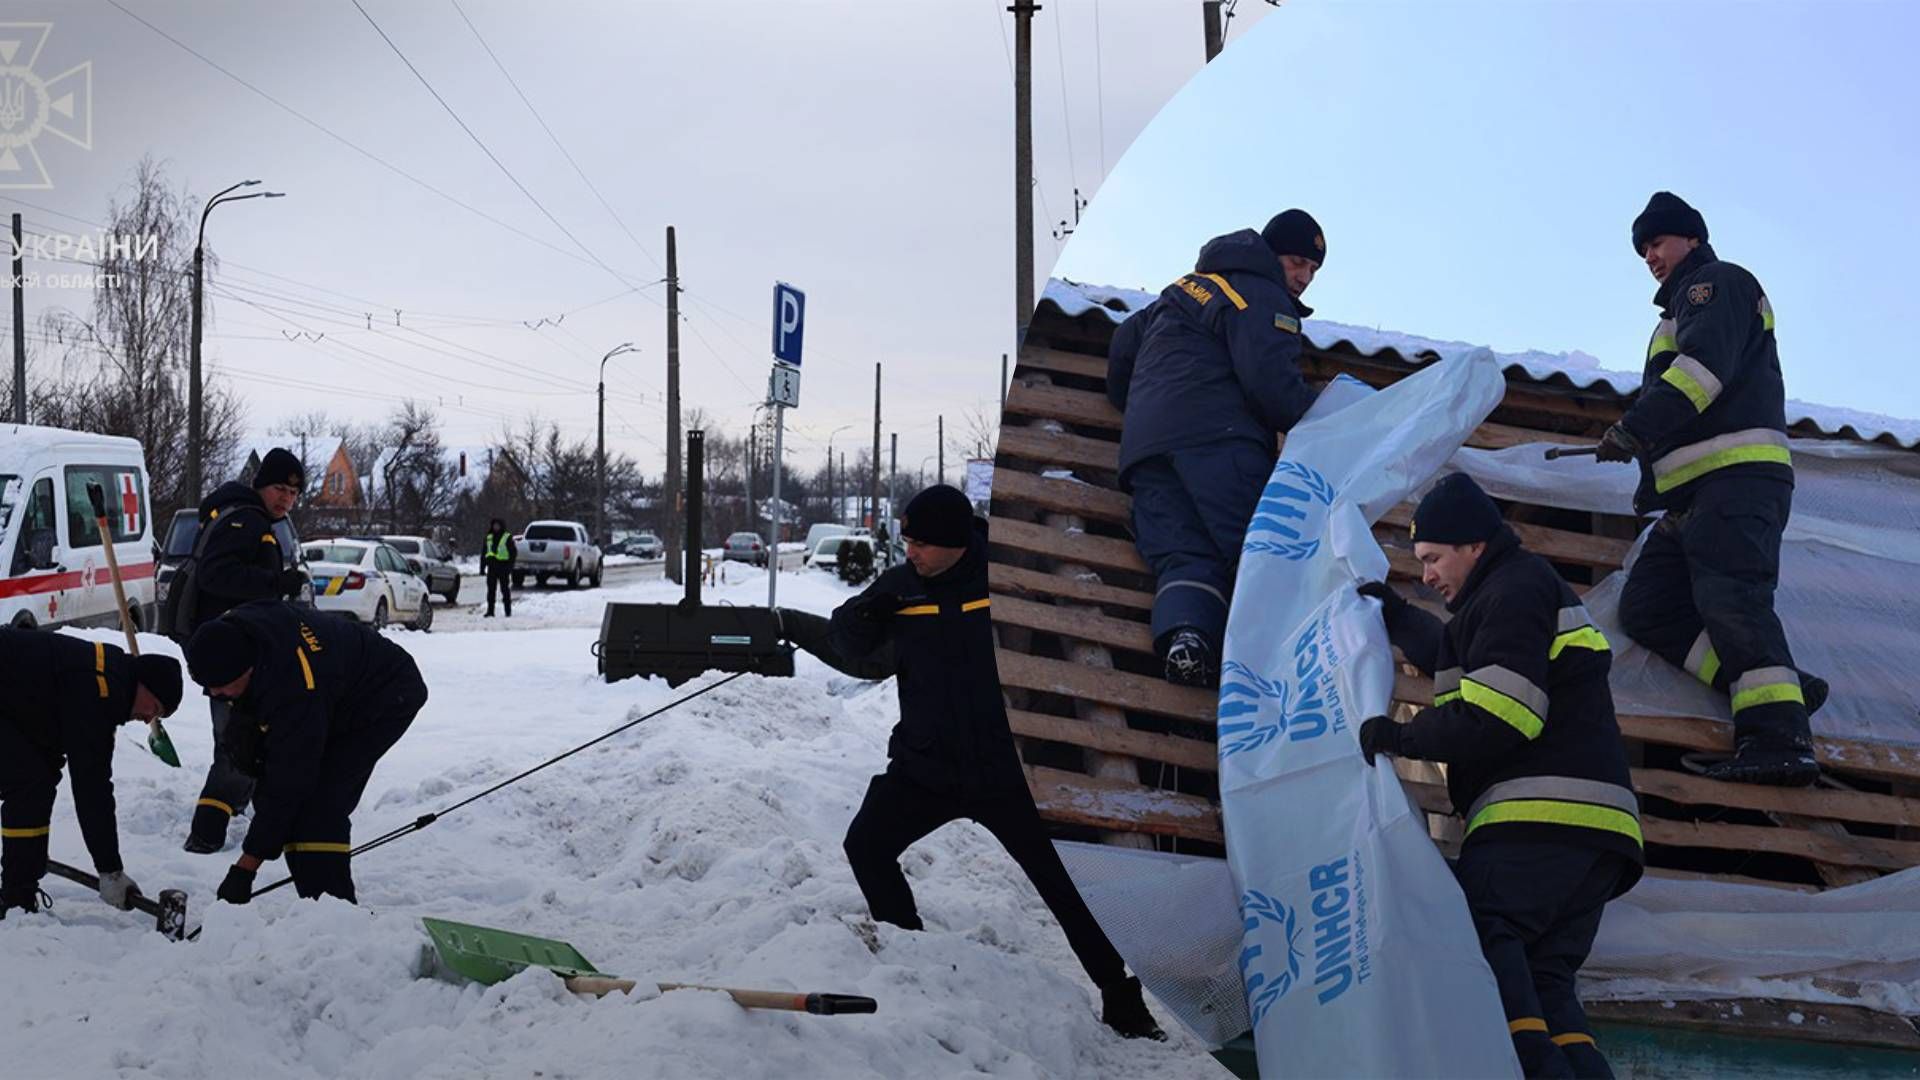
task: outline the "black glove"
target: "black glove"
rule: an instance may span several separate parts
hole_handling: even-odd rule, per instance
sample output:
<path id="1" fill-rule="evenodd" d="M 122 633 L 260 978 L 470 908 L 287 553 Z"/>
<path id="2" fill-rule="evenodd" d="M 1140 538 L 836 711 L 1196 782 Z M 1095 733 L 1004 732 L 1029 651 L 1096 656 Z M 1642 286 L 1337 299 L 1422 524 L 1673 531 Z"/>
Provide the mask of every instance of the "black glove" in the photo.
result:
<path id="1" fill-rule="evenodd" d="M 1616 423 L 1608 428 L 1601 439 L 1595 457 L 1600 462 L 1625 463 L 1633 460 L 1643 451 L 1640 442 L 1620 424 Z"/>
<path id="2" fill-rule="evenodd" d="M 900 598 L 892 593 L 883 591 L 874 591 L 864 594 L 856 611 L 861 617 L 871 621 L 879 622 L 892 616 L 902 605 Z"/>
<path id="3" fill-rule="evenodd" d="M 1393 756 L 1401 756 L 1402 726 L 1385 716 L 1376 716 L 1364 721 L 1359 732 L 1359 746 L 1368 764 L 1374 764 L 1376 754 L 1383 753 Z"/>
<path id="4" fill-rule="evenodd" d="M 251 901 L 256 872 L 244 869 L 236 863 L 228 871 L 216 893 L 218 900 L 241 906 Z"/>
<path id="5" fill-rule="evenodd" d="M 1391 586 L 1384 582 L 1366 582 L 1356 587 L 1356 592 L 1360 595 L 1381 601 L 1383 616 L 1390 622 L 1407 606 L 1407 602 Z"/>
<path id="6" fill-rule="evenodd" d="M 308 579 L 304 572 L 296 568 L 287 568 L 280 572 L 277 587 L 281 596 L 290 598 L 298 596 L 307 583 Z"/>

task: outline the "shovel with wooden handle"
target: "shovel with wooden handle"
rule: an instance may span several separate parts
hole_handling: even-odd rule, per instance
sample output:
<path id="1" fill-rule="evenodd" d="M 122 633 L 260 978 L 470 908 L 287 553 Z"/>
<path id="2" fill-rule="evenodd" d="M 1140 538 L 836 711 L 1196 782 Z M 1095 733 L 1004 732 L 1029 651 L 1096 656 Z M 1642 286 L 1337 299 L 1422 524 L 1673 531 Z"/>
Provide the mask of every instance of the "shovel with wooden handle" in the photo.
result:
<path id="1" fill-rule="evenodd" d="M 599 971 L 573 945 L 557 940 L 433 918 L 422 918 L 434 947 L 427 960 L 437 959 L 440 970 L 483 984 L 495 984 L 529 967 L 542 967 L 561 977 L 570 992 L 600 996 L 613 992 L 630 992 L 639 982 Z M 657 983 L 658 990 L 699 989 L 724 991 L 741 1007 L 806 1012 L 819 1016 L 875 1013 L 878 1005 L 873 998 L 854 995 L 722 988 L 676 983 Z"/>
<path id="2" fill-rule="evenodd" d="M 125 635 L 129 654 L 139 656 L 139 649 L 111 534 L 102 486 L 96 483 L 88 483 L 87 490 L 110 575 L 121 626 Z M 156 717 L 149 722 L 148 747 L 155 756 L 170 766 L 181 767 L 180 759 L 160 719 Z"/>

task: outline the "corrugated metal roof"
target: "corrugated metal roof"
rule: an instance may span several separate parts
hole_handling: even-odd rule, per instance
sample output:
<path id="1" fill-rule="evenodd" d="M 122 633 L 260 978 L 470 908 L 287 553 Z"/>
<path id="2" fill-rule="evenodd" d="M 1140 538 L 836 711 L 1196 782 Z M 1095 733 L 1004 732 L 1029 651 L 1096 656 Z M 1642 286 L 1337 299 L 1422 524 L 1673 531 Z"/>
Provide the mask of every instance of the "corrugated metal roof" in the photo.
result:
<path id="1" fill-rule="evenodd" d="M 1500 352 L 1469 343 L 1442 341 L 1405 333 L 1350 325 L 1319 319 L 1307 319 L 1302 332 L 1320 349 L 1415 367 L 1440 359 L 1485 350 L 1499 360 L 1508 379 L 1529 381 L 1551 387 L 1624 398 L 1636 392 L 1641 382 L 1641 372 L 1604 370 L 1597 359 L 1585 353 Z M 1920 420 L 1901 419 L 1857 410 L 1788 400 L 1787 419 L 1790 427 L 1806 425 L 1824 435 L 1861 441 L 1889 443 L 1908 450 L 1920 447 Z M 1073 282 L 1055 277 L 1049 281 L 1037 306 L 1036 319 L 1049 310 L 1077 323 L 1098 319 L 1114 325 L 1153 300 L 1158 293 Z"/>

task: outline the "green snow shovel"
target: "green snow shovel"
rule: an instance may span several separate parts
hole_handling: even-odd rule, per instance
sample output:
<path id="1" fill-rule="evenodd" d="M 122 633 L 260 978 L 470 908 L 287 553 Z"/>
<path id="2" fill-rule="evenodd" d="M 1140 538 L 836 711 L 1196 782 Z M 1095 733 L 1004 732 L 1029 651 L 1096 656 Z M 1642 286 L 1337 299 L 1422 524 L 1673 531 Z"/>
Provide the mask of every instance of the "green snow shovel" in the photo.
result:
<path id="1" fill-rule="evenodd" d="M 571 992 L 600 996 L 615 991 L 630 992 L 638 983 L 600 971 L 572 945 L 556 940 L 432 918 L 421 919 L 433 943 L 441 970 L 488 986 L 504 980 L 531 966 L 542 967 L 561 977 Z M 807 1012 L 818 1015 L 876 1013 L 878 1004 L 870 997 L 841 994 L 732 989 L 659 982 L 661 992 L 682 989 L 721 990 L 743 1007 Z"/>
<path id="2" fill-rule="evenodd" d="M 126 596 L 109 523 L 103 488 L 99 483 L 88 483 L 87 491 L 96 522 L 105 560 L 108 566 L 121 625 L 126 638 L 129 655 L 139 656 L 138 643 Z M 148 748 L 158 758 L 171 767 L 181 767 L 181 761 L 160 719 L 156 717 L 149 722 Z"/>

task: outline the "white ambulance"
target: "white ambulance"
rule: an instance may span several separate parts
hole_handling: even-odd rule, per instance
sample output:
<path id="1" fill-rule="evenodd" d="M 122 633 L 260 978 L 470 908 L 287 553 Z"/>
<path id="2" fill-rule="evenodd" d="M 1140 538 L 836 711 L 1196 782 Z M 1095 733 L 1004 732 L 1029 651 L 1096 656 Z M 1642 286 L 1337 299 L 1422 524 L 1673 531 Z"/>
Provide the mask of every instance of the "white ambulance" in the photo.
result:
<path id="1" fill-rule="evenodd" d="M 0 626 L 47 627 L 66 625 L 117 626 L 118 614 L 101 538 L 88 494 L 88 484 L 99 484 L 105 494 L 109 531 L 136 624 L 152 627 L 155 563 L 150 497 L 142 447 L 138 440 L 44 427 L 0 424 Z"/>

